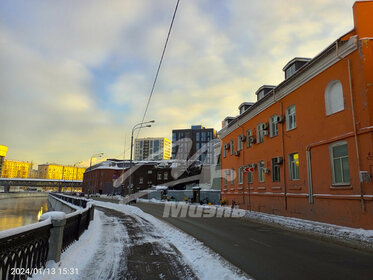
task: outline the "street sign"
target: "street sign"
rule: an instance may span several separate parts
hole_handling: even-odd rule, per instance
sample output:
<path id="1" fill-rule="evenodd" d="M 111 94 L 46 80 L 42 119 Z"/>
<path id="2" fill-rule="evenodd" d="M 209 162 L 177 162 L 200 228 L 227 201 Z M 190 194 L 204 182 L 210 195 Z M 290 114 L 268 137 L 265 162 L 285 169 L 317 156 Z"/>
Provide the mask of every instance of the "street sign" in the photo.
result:
<path id="1" fill-rule="evenodd" d="M 247 172 L 253 172 L 256 170 L 252 167 L 246 167 L 242 169 L 244 170 L 242 171 Z"/>

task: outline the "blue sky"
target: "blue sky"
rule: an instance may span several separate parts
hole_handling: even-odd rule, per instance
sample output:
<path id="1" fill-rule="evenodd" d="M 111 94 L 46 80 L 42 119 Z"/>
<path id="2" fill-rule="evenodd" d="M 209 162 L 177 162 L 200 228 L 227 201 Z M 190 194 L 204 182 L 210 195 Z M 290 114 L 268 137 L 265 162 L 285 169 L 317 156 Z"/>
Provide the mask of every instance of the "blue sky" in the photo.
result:
<path id="1" fill-rule="evenodd" d="M 93 153 L 104 152 L 106 157 L 122 158 L 124 149 L 129 156 L 130 133 L 132 126 L 141 120 L 170 23 L 176 0 L 126 0 L 116 1 L 92 0 L 38 1 L 0 0 L 0 144 L 10 147 L 7 158 L 30 161 L 37 163 L 52 162 L 71 164 L 82 160 L 87 161 Z M 353 28 L 352 7 L 354 1 L 346 0 L 266 0 L 258 1 L 236 0 L 181 0 L 163 65 L 147 117 L 156 120 L 154 127 L 141 131 L 140 137 L 154 136 L 170 138 L 172 129 L 187 128 L 196 123 L 219 130 L 223 118 L 238 115 L 238 106 L 244 101 L 255 101 L 255 91 L 263 84 L 279 84 L 283 79 L 282 67 L 295 56 L 313 57 L 340 36 Z"/>

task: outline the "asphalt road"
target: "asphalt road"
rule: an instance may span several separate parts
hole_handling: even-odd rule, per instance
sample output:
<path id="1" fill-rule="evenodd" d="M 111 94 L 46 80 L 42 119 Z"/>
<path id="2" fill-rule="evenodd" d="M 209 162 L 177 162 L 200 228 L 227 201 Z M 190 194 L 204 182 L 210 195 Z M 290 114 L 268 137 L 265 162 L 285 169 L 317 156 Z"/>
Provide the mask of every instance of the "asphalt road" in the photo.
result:
<path id="1" fill-rule="evenodd" d="M 239 218 L 163 218 L 163 204 L 138 203 L 134 205 L 146 212 L 175 226 L 199 240 L 233 264 L 258 280 L 290 280 L 323 279 L 327 280 L 338 279 L 359 280 L 373 280 L 373 253 L 358 250 L 346 247 L 277 228 L 247 221 Z"/>

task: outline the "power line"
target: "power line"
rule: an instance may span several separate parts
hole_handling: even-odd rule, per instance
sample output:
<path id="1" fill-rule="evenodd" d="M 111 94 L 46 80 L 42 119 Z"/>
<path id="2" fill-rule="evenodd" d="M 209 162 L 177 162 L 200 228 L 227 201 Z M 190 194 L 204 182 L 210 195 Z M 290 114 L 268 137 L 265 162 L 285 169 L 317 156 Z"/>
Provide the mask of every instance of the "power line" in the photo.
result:
<path id="1" fill-rule="evenodd" d="M 159 63 L 156 73 L 153 83 L 148 100 L 144 113 L 143 117 L 141 122 L 144 122 L 150 103 L 154 90 L 156 85 L 160 70 L 163 60 L 168 43 L 171 32 L 176 14 L 180 0 L 178 0 L 174 11 L 172 19 L 167 36 L 162 53 Z M 137 134 L 136 138 L 138 138 L 141 128 L 139 128 Z"/>

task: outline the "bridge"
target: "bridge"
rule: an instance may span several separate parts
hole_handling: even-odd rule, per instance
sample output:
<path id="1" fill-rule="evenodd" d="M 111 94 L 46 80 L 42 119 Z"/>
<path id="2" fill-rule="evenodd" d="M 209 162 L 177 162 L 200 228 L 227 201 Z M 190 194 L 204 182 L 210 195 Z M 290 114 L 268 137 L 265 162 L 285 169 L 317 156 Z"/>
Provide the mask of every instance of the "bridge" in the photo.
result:
<path id="1" fill-rule="evenodd" d="M 82 181 L 80 180 L 60 180 L 50 179 L 18 178 L 0 178 L 0 186 L 4 186 L 4 192 L 9 192 L 10 186 L 28 186 L 37 188 L 46 187 L 58 187 L 59 191 L 61 191 L 62 187 L 73 188 L 82 188 Z"/>

